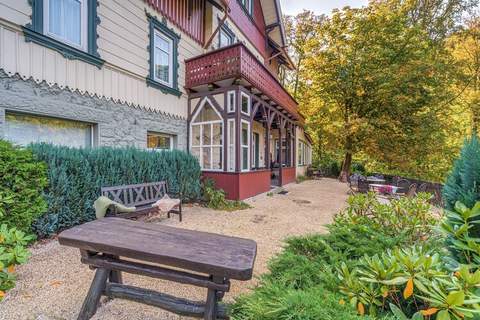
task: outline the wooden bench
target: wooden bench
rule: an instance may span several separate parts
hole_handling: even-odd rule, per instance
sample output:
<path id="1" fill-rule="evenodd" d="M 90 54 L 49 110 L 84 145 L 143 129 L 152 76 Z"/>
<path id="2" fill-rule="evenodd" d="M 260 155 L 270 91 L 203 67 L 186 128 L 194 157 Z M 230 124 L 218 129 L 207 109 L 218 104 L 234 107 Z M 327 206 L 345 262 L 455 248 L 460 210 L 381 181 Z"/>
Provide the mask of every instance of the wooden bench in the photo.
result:
<path id="1" fill-rule="evenodd" d="M 86 320 L 91 318 L 97 310 L 101 296 L 125 299 L 155 306 L 180 315 L 212 320 L 217 319 L 228 319 L 226 308 L 220 302 L 225 294 L 230 288 L 230 279 L 246 281 L 251 279 L 256 255 L 256 243 L 250 240 L 153 224 L 149 224 L 120 218 L 105 218 L 84 224 L 62 232 L 58 238 L 60 244 L 80 249 L 82 262 L 97 270 L 78 317 L 79 320 Z M 206 302 L 198 302 L 128 285 L 122 283 L 122 272 L 146 276 L 206 288 Z"/>
<path id="2" fill-rule="evenodd" d="M 125 218 L 132 218 L 149 213 L 156 210 L 152 205 L 166 194 L 168 194 L 168 184 L 164 181 L 161 182 L 127 185 L 108 187 L 101 187 L 101 195 L 109 198 L 114 201 L 130 207 L 136 207 L 135 212 L 131 213 L 118 214 L 114 205 L 110 206 L 108 216 L 115 216 Z M 182 221 L 182 205 L 180 200 L 180 204 L 168 212 L 168 219 L 172 213 L 179 215 L 179 220 Z"/>

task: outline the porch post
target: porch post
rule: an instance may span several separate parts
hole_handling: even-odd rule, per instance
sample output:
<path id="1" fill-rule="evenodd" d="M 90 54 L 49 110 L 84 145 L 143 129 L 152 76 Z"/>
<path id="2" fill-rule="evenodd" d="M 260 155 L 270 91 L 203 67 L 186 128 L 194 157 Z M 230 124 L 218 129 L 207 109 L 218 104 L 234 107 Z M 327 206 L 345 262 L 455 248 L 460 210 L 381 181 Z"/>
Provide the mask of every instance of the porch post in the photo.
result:
<path id="1" fill-rule="evenodd" d="M 237 101 L 235 111 L 235 155 L 236 159 L 235 164 L 235 172 L 239 173 L 242 169 L 241 160 L 242 159 L 241 152 L 241 110 L 241 98 L 240 89 L 237 85 L 235 92 L 236 90 L 236 97 Z"/>
<path id="2" fill-rule="evenodd" d="M 297 153 L 296 155 L 297 149 L 297 135 L 296 126 L 297 125 L 293 124 L 293 159 L 293 167 L 296 167 L 297 165 Z"/>
<path id="3" fill-rule="evenodd" d="M 270 134 L 271 124 L 269 120 L 270 120 L 270 110 L 266 108 L 264 110 L 266 117 L 266 126 L 265 147 L 265 167 L 270 170 L 271 170 L 271 166 L 270 149 Z"/>
<path id="4" fill-rule="evenodd" d="M 279 116 L 279 129 L 278 127 L 279 135 L 279 144 L 278 148 L 279 148 L 278 152 L 279 156 L 279 185 L 282 186 L 283 184 L 283 160 L 284 162 L 282 149 L 283 135 L 283 123 L 284 121 L 282 116 Z"/>
<path id="5" fill-rule="evenodd" d="M 228 112 L 227 107 L 228 91 L 227 89 L 224 93 L 224 102 L 222 115 L 223 117 L 223 140 L 222 138 L 223 144 L 223 171 L 226 172 L 228 171 L 228 150 L 229 146 L 228 135 Z"/>

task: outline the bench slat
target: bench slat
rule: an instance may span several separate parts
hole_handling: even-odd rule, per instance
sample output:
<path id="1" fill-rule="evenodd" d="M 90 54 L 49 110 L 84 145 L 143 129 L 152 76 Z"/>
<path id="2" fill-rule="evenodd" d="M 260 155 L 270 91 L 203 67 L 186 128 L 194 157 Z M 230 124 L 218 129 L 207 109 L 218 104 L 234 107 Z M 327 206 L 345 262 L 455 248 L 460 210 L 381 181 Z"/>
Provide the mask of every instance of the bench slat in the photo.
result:
<path id="1" fill-rule="evenodd" d="M 105 253 L 128 258 L 141 260 L 168 266 L 180 268 L 209 275 L 241 280 L 248 280 L 252 278 L 253 267 L 256 255 L 256 243 L 251 240 L 165 226 L 132 221 L 118 218 L 105 218 L 84 224 L 62 232 L 59 236 L 60 244 L 70 246 L 89 251 Z"/>

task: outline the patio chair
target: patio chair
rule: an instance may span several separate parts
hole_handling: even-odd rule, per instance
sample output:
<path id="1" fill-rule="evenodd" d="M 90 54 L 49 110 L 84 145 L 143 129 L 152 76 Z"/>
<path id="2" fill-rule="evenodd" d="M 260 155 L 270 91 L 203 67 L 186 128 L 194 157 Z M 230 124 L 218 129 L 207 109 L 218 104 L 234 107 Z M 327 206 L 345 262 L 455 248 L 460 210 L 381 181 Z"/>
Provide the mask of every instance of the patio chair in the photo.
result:
<path id="1" fill-rule="evenodd" d="M 350 193 L 354 195 L 358 192 L 358 185 L 359 175 L 355 174 L 351 174 L 347 179 L 348 185 L 349 185 Z"/>
<path id="2" fill-rule="evenodd" d="M 411 198 L 415 197 L 417 193 L 417 185 L 418 184 L 414 183 L 410 185 L 406 194 L 406 197 Z"/>
<path id="3" fill-rule="evenodd" d="M 358 183 L 358 188 L 357 186 L 358 192 L 363 193 L 368 193 L 369 191 L 369 185 L 368 181 L 365 178 L 361 177 L 363 178 L 359 178 Z"/>
<path id="4" fill-rule="evenodd" d="M 398 188 L 399 186 L 399 192 L 396 193 L 402 194 L 406 194 L 411 184 L 410 183 L 407 179 L 406 179 L 401 178 L 397 180 L 396 185 Z"/>
<path id="5" fill-rule="evenodd" d="M 417 192 L 427 192 L 428 190 L 428 183 L 423 183 L 418 187 Z"/>

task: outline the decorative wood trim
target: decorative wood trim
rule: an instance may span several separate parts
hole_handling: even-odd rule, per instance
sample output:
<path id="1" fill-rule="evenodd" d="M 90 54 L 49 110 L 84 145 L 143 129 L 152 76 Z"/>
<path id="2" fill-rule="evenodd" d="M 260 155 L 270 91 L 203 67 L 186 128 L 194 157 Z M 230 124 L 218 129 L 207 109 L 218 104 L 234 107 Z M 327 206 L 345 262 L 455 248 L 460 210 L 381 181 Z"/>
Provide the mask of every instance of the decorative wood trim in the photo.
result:
<path id="1" fill-rule="evenodd" d="M 181 36 L 172 29 L 168 28 L 166 18 L 160 21 L 155 17 L 146 12 L 147 18 L 149 22 L 149 44 L 148 48 L 149 54 L 149 74 L 146 79 L 147 85 L 158 89 L 167 94 L 171 94 L 175 96 L 180 97 L 182 94 L 178 87 L 178 79 L 179 75 L 178 72 L 179 68 L 178 55 L 178 47 Z M 172 50 L 173 59 L 172 74 L 172 87 L 161 83 L 155 80 L 154 72 L 154 64 L 155 48 L 154 44 L 155 38 L 155 30 L 159 31 L 172 40 L 173 47 Z"/>
<path id="2" fill-rule="evenodd" d="M 55 39 L 44 34 L 43 25 L 44 23 L 43 0 L 28 0 L 32 8 L 32 22 L 22 27 L 26 42 L 33 42 L 54 50 L 62 54 L 65 58 L 73 60 L 80 60 L 101 68 L 105 61 L 99 57 L 97 43 L 97 26 L 100 21 L 97 14 L 97 8 L 98 4 L 97 0 L 88 0 L 87 9 L 88 14 L 87 29 L 87 52 L 69 45 L 61 41 Z"/>

